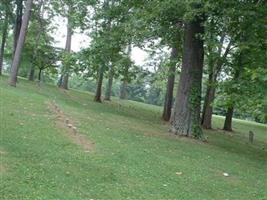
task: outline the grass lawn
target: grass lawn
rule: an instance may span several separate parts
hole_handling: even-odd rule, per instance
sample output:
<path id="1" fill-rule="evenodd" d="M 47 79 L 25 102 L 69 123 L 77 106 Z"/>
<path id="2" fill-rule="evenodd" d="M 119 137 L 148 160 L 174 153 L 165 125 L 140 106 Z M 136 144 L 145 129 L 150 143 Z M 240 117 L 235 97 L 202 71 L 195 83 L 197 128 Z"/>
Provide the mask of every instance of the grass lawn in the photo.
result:
<path id="1" fill-rule="evenodd" d="M 234 131 L 231 135 L 217 129 L 222 127 L 223 118 L 214 116 L 214 130 L 206 132 L 208 143 L 204 143 L 184 138 L 173 136 L 168 133 L 168 125 L 160 120 L 162 108 L 130 101 L 115 100 L 101 104 L 93 102 L 92 94 L 72 90 L 64 92 L 53 86 L 45 85 L 39 87 L 34 83 L 30 83 L 24 80 L 20 80 L 17 88 L 8 87 L 6 77 L 1 77 L 0 84 L 0 154 L 1 158 L 0 169 L 0 199 L 7 200 L 35 199 L 48 200 L 60 199 L 64 200 L 115 199 L 160 199 L 227 200 L 267 200 L 267 125 L 239 120 L 234 121 Z M 92 150 L 89 152 L 66 135 L 67 129 L 58 125 L 58 118 L 48 105 L 55 102 L 66 117 L 70 119 L 84 139 L 92 142 Z M 248 133 L 251 129 L 255 134 L 255 144 L 248 144 Z M 228 173 L 230 177 L 225 177 L 222 173 Z"/>

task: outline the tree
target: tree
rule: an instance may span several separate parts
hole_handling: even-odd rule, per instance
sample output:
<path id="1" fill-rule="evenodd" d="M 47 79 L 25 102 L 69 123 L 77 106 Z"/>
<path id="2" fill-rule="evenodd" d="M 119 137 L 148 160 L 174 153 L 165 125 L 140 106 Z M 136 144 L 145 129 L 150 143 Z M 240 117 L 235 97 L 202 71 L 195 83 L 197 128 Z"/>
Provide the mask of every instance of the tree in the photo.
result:
<path id="1" fill-rule="evenodd" d="M 33 0 L 27 0 L 25 12 L 23 16 L 23 21 L 22 23 L 21 28 L 15 53 L 12 64 L 10 77 L 9 80 L 9 85 L 15 87 L 16 85 L 17 76 L 20 62 L 22 51 L 24 44 L 26 36 L 28 26 L 30 18 L 31 11 Z"/>
<path id="2" fill-rule="evenodd" d="M 117 6 L 115 5 L 113 0 L 107 0 L 100 2 L 94 6 L 94 15 L 93 19 L 95 23 L 93 27 L 95 27 L 91 34 L 93 41 L 89 48 L 89 55 L 92 62 L 91 67 L 93 71 L 97 72 L 97 86 L 94 100 L 97 102 L 101 102 L 102 89 L 103 81 L 105 74 L 111 64 L 114 66 L 120 60 L 124 60 L 125 54 L 122 50 L 126 47 L 129 42 L 127 34 L 125 32 L 126 27 L 124 23 L 125 19 L 117 19 L 122 14 L 117 10 Z M 127 15 L 123 17 L 127 19 Z"/>
<path id="3" fill-rule="evenodd" d="M 185 31 L 183 51 L 182 68 L 179 85 L 177 93 L 172 122 L 171 132 L 181 135 L 191 137 L 202 138 L 202 131 L 200 125 L 200 113 L 201 95 L 202 73 L 203 69 L 204 53 L 203 40 L 200 36 L 204 34 L 204 29 L 203 24 L 205 19 L 202 13 L 196 15 L 189 21 L 185 22 Z M 202 6 L 198 4 L 193 5 L 195 11 L 197 12 L 196 7 L 201 8 Z"/>
<path id="4" fill-rule="evenodd" d="M 66 44 L 65 42 L 65 55 L 62 57 L 67 60 L 71 59 L 72 55 L 71 46 L 72 37 L 76 28 L 80 28 L 84 29 L 86 23 L 89 16 L 87 16 L 90 12 L 88 8 L 96 2 L 93 0 L 83 1 L 85 0 L 60 0 L 62 1 L 55 0 L 51 0 L 51 4 L 55 15 L 59 15 L 67 19 Z M 68 84 L 70 75 L 73 70 L 72 66 L 68 65 L 69 63 L 64 60 L 62 60 L 62 65 L 60 77 L 58 82 L 58 86 L 64 89 L 68 89 Z"/>
<path id="5" fill-rule="evenodd" d="M 35 48 L 33 50 L 32 56 L 32 60 L 30 69 L 28 79 L 30 81 L 34 81 L 35 69 L 35 67 L 33 63 L 35 62 L 37 55 L 38 48 L 39 46 L 42 33 L 45 34 L 46 31 L 44 25 L 44 13 L 45 9 L 44 8 L 44 4 L 43 0 L 41 0 L 37 6 L 38 6 L 38 9 L 36 9 L 36 19 L 37 17 L 36 23 L 39 25 L 35 27 L 32 27 L 37 29 L 36 37 L 34 43 Z M 34 25 L 34 22 L 33 23 Z"/>
<path id="6" fill-rule="evenodd" d="M 207 129 L 211 129 L 212 127 L 213 102 L 214 102 L 216 90 L 217 80 L 218 77 L 229 53 L 231 46 L 231 41 L 227 41 L 225 38 L 225 33 L 223 33 L 223 34 L 220 38 L 218 46 L 217 45 L 215 49 L 211 47 L 208 47 L 208 53 L 209 51 L 208 60 L 208 77 L 206 93 L 204 101 L 202 116 L 201 123 L 203 128 Z M 227 46 L 223 53 L 223 45 L 224 45 L 227 44 Z M 216 41 L 217 39 L 219 37 L 216 37 Z"/>
<path id="7" fill-rule="evenodd" d="M 71 44 L 73 32 L 72 27 L 73 26 L 71 20 L 72 8 L 72 4 L 68 5 L 68 14 L 67 21 L 68 19 L 67 28 L 67 34 L 65 48 L 65 53 L 68 55 L 72 54 L 71 53 Z M 58 86 L 60 87 L 67 90 L 68 89 L 69 73 L 69 67 L 67 63 L 63 61 L 63 72 L 61 76 L 62 76 L 62 80 L 60 85 Z"/>

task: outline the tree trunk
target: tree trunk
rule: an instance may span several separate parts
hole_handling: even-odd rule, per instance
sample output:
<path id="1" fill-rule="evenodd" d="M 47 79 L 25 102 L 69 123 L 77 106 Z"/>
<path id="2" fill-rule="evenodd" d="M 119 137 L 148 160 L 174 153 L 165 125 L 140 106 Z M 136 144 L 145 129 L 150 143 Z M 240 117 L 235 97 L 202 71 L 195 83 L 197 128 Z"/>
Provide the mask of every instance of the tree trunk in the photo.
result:
<path id="1" fill-rule="evenodd" d="M 216 87 L 215 87 L 217 76 L 216 78 L 212 68 L 209 75 L 209 77 L 206 94 L 204 102 L 202 117 L 202 119 L 201 123 L 203 128 L 207 129 L 211 129 L 212 127 L 212 122 L 213 106 L 212 104 L 215 98 Z"/>
<path id="2" fill-rule="evenodd" d="M 39 69 L 38 77 L 38 81 L 40 84 L 41 80 L 42 74 L 42 69 Z"/>
<path id="3" fill-rule="evenodd" d="M 65 52 L 70 55 L 71 53 L 71 45 L 73 30 L 72 32 L 72 27 L 71 23 L 70 16 L 68 18 L 67 33 L 66 43 L 65 48 Z M 63 71 L 62 81 L 60 87 L 64 89 L 68 90 L 69 74 L 69 67 L 70 69 L 69 63 L 65 63 L 63 67 L 64 68 Z M 69 12 L 71 12 L 71 8 L 68 9 L 70 9 Z M 70 13 L 68 14 L 70 15 Z"/>
<path id="4" fill-rule="evenodd" d="M 224 125 L 223 130 L 228 131 L 232 131 L 232 120 L 234 112 L 234 108 L 235 102 L 232 98 L 232 101 L 230 105 L 228 106 L 226 115 Z M 243 67 L 243 53 L 242 50 L 238 58 L 238 65 L 236 70 L 235 68 L 234 78 L 233 76 L 233 81 L 234 83 L 238 83 L 239 79 L 240 79 Z M 239 91 L 231 91 L 231 93 L 235 93 Z"/>
<path id="5" fill-rule="evenodd" d="M 178 49 L 175 47 L 172 48 L 171 56 L 170 61 L 171 59 L 171 64 L 168 71 L 168 77 L 167 88 L 165 97 L 164 108 L 162 118 L 165 121 L 169 121 L 171 116 L 172 107 L 173 101 L 173 92 L 175 80 L 176 62 L 175 62 L 178 56 Z"/>
<path id="6" fill-rule="evenodd" d="M 196 16 L 195 19 L 185 24 L 185 37 L 184 41 L 182 69 L 180 79 L 173 116 L 171 131 L 176 134 L 189 137 L 193 136 L 200 139 L 203 135 L 200 124 L 201 95 L 202 79 L 203 66 L 204 54 L 203 41 L 199 36 L 204 34 L 204 29 L 203 25 L 204 19 L 202 16 Z"/>
<path id="7" fill-rule="evenodd" d="M 8 12 L 6 8 L 6 12 L 5 19 L 3 28 L 2 37 L 1 45 L 0 54 L 0 75 L 2 75 L 2 71 L 3 65 L 4 54 L 6 42 L 8 30 L 8 19 L 9 21 Z"/>
<path id="8" fill-rule="evenodd" d="M 222 57 L 221 57 L 225 36 L 224 32 L 220 40 L 220 44 L 218 48 L 218 52 L 215 53 L 217 53 L 219 57 L 218 58 L 214 60 L 215 59 L 210 58 L 209 63 L 209 77 L 208 81 L 206 94 L 204 102 L 202 117 L 201 122 L 203 128 L 206 129 L 212 129 L 212 125 L 213 103 L 215 98 L 216 90 L 217 79 L 218 75 L 220 72 L 230 51 L 231 43 L 232 42 L 229 42 Z M 212 49 L 211 47 L 210 52 L 212 54 L 213 54 Z"/>
<path id="9" fill-rule="evenodd" d="M 35 48 L 33 52 L 32 58 L 31 65 L 28 78 L 29 81 L 34 81 L 35 77 L 35 64 L 34 62 L 36 61 L 38 50 L 39 45 L 40 41 L 41 34 L 43 30 L 42 24 L 42 20 L 44 13 L 43 4 L 44 2 L 42 1 L 44 0 L 40 1 L 39 8 L 37 12 L 38 12 L 38 18 L 39 24 L 40 26 L 38 31 L 37 34 L 35 42 Z"/>
<path id="10" fill-rule="evenodd" d="M 129 67 L 131 66 L 125 66 L 124 72 L 124 76 L 120 89 L 120 99 L 125 100 L 126 100 L 128 95 L 127 92 L 129 77 Z M 131 43 L 129 43 L 127 53 L 127 54 L 130 58 L 132 50 Z"/>
<path id="11" fill-rule="evenodd" d="M 36 49 L 35 47 L 32 58 L 30 70 L 28 80 L 30 81 L 34 81 L 35 72 L 35 68 L 34 63 L 37 57 L 37 54 L 39 43 L 40 38 L 41 34 L 41 29 L 40 29 L 37 35 L 35 45 L 36 45 Z"/>
<path id="12" fill-rule="evenodd" d="M 105 100 L 109 101 L 111 100 L 112 88 L 113 82 L 113 78 L 114 74 L 113 67 L 114 66 L 110 65 L 109 74 L 109 79 L 107 85 L 105 96 Z"/>
<path id="13" fill-rule="evenodd" d="M 127 80 L 123 80 L 122 85 L 121 83 L 120 94 L 120 99 L 125 100 L 127 99 L 127 93 L 128 81 Z"/>
<path id="14" fill-rule="evenodd" d="M 224 124 L 223 130 L 228 131 L 232 131 L 232 119 L 234 111 L 234 107 L 233 106 L 229 106 L 227 110 L 226 116 Z"/>
<path id="15" fill-rule="evenodd" d="M 17 45 L 16 50 L 12 64 L 10 77 L 9 81 L 9 85 L 14 87 L 16 86 L 16 82 L 19 66 L 21 58 L 21 56 L 25 40 L 28 26 L 30 17 L 33 0 L 27 0 L 25 12 L 23 16 L 23 20 L 21 28 Z"/>
<path id="16" fill-rule="evenodd" d="M 99 69 L 98 80 L 97 84 L 97 88 L 95 96 L 94 101 L 101 103 L 102 102 L 101 98 L 102 92 L 102 87 L 104 75 L 104 68 L 102 65 Z"/>
<path id="17" fill-rule="evenodd" d="M 59 88 L 62 84 L 63 76 L 63 74 L 61 74 L 59 79 L 58 80 L 57 85 Z"/>
<path id="18" fill-rule="evenodd" d="M 33 64 L 32 63 L 30 70 L 28 78 L 29 81 L 34 81 L 35 72 L 35 68 Z"/>
<path id="19" fill-rule="evenodd" d="M 18 41 L 21 29 L 22 24 L 23 8 L 23 0 L 16 0 L 16 18 L 15 22 L 14 31 L 13 38 L 14 36 L 13 47 L 13 60 L 14 58 L 14 57 Z"/>

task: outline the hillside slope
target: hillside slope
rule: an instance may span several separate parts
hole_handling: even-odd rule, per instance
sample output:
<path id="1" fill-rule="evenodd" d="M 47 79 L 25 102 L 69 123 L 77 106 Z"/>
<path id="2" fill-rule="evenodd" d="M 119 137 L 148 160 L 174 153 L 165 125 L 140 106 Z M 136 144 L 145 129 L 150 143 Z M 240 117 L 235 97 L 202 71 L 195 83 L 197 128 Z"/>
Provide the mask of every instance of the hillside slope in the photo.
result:
<path id="1" fill-rule="evenodd" d="M 72 90 L 68 91 L 63 91 L 53 86 L 45 85 L 39 87 L 34 83 L 30 83 L 21 79 L 17 88 L 12 88 L 7 85 L 5 76 L 0 79 L 0 154 L 1 158 L 0 169 L 1 178 L 0 191 L 0 199 L 67 199 L 71 200 L 96 199 L 229 199 L 253 200 L 267 199 L 267 161 L 267 126 L 260 124 L 239 120 L 234 121 L 234 131 L 231 135 L 217 129 L 205 133 L 208 137 L 208 144 L 188 139 L 173 136 L 168 133 L 168 125 L 160 120 L 161 108 L 136 102 L 115 100 L 101 104 L 93 102 L 91 94 Z M 255 144 L 249 144 L 247 138 L 249 129 L 255 132 Z M 214 117 L 214 127 L 222 128 L 223 117 Z M 225 177 L 222 173 L 228 173 L 230 177 Z"/>

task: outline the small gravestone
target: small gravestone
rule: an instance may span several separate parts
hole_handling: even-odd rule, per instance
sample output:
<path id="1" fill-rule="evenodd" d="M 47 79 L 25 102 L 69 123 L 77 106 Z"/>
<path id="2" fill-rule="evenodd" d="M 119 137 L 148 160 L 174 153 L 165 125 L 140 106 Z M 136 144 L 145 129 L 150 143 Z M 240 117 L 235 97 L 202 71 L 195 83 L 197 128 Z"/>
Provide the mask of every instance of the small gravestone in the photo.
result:
<path id="1" fill-rule="evenodd" d="M 254 139 L 254 133 L 251 131 L 249 131 L 249 142 L 252 143 L 253 143 Z"/>

